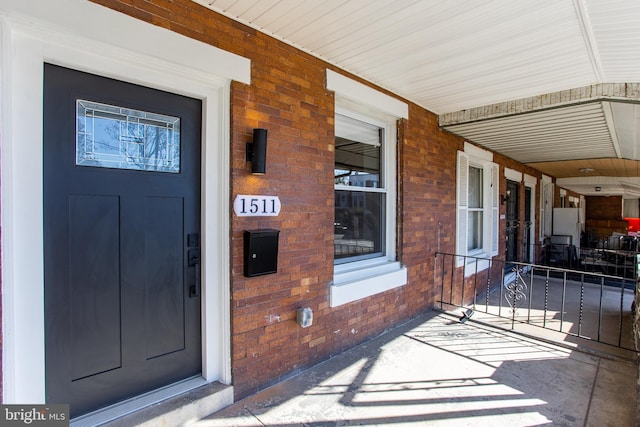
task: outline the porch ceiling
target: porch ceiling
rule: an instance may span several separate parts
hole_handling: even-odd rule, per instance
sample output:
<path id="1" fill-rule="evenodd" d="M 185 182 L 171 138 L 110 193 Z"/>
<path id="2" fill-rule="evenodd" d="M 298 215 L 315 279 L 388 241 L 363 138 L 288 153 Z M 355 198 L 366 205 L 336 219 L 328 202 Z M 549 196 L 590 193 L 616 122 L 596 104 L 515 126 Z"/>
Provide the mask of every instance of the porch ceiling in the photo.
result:
<path id="1" fill-rule="evenodd" d="M 439 115 L 441 126 L 471 141 L 501 153 L 557 178 L 561 186 L 587 194 L 620 194 L 636 198 L 640 193 L 630 189 L 640 185 L 640 99 L 637 85 L 626 85 L 640 82 L 640 2 L 633 0 L 547 0 L 525 1 L 501 0 L 371 0 L 365 2 L 349 0 L 298 0 L 193 0 L 218 12 L 257 29 L 389 90 Z M 595 187 L 599 181 L 602 191 L 595 193 Z"/>

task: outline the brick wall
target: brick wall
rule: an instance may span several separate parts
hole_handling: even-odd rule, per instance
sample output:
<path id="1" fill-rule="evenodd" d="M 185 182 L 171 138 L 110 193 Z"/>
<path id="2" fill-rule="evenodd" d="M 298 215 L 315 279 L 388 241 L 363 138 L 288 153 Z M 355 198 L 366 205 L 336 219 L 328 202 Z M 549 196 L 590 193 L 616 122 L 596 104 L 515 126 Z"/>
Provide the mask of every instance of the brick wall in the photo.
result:
<path id="1" fill-rule="evenodd" d="M 585 223 L 585 230 L 593 232 L 598 239 L 606 239 L 614 233 L 619 233 L 626 234 L 628 226 L 627 222 L 623 220 L 622 216 L 623 204 L 622 196 L 587 196 L 585 199 L 586 206 Z"/>
<path id="2" fill-rule="evenodd" d="M 622 211 L 623 207 L 622 196 L 588 196 L 585 198 L 586 206 L 586 219 L 597 219 L 620 220 L 622 219 Z"/>
<path id="3" fill-rule="evenodd" d="M 252 85 L 233 82 L 231 89 L 231 197 L 241 194 L 278 195 L 283 205 L 278 217 L 249 218 L 232 215 L 231 226 L 232 367 L 236 398 L 241 398 L 382 332 L 431 308 L 440 292 L 433 280 L 433 256 L 436 249 L 453 253 L 455 242 L 455 197 L 456 151 L 464 146 L 461 139 L 439 129 L 435 115 L 409 102 L 409 119 L 399 121 L 398 168 L 398 252 L 400 260 L 408 267 L 408 285 L 335 308 L 329 308 L 329 288 L 333 273 L 333 161 L 334 94 L 326 90 L 326 69 L 334 67 L 254 30 L 219 15 L 188 0 L 161 1 L 115 0 L 93 0 L 100 4 L 251 59 Z M 273 228 L 281 230 L 278 274 L 250 278 L 243 277 L 243 229 Z M 268 128 L 267 174 L 253 177 L 245 160 L 245 146 L 256 127 Z M 314 313 L 314 326 L 302 329 L 295 321 L 296 308 L 310 306 Z M 509 167 L 523 168 L 512 161 Z"/>

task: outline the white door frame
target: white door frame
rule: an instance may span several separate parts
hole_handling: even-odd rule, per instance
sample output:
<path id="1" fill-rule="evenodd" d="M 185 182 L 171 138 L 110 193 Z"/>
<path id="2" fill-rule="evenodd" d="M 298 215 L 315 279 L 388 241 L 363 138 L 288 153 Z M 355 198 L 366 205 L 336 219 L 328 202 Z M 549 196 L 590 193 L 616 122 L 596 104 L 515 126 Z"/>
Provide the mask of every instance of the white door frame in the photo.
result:
<path id="1" fill-rule="evenodd" d="M 523 261 L 535 264 L 535 259 L 536 219 L 536 214 L 537 210 L 536 205 L 536 189 L 538 181 L 536 177 L 524 174 L 524 180 L 525 188 L 531 188 L 530 203 L 530 212 L 531 224 L 529 232 L 529 237 L 530 255 L 529 259 Z"/>
<path id="2" fill-rule="evenodd" d="M 202 291 L 203 380 L 231 383 L 229 282 L 229 142 L 230 80 L 250 83 L 250 64 L 249 60 L 83 0 L 0 0 L 0 100 L 0 115 L 2 239 L 2 337 L 3 403 L 45 403 L 43 230 L 42 135 L 43 62 L 47 62 L 201 99 L 203 103 L 202 156 L 202 250 L 203 254 Z"/>

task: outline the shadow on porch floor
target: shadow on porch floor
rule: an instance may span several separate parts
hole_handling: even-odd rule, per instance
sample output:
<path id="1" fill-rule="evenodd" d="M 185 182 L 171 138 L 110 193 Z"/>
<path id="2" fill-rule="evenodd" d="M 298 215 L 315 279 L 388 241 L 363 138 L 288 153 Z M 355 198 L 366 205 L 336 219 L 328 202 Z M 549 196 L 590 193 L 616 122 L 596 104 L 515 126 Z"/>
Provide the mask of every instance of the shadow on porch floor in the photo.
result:
<path id="1" fill-rule="evenodd" d="M 473 320 L 463 324 L 456 317 L 443 313 L 430 312 L 408 323 L 205 418 L 192 421 L 185 425 L 204 427 L 227 426 L 342 426 L 365 425 L 388 426 L 394 425 L 437 426 L 522 426 L 551 425 L 578 426 L 636 426 L 636 385 L 638 366 L 636 362 L 609 355 L 583 351 L 512 333 Z"/>

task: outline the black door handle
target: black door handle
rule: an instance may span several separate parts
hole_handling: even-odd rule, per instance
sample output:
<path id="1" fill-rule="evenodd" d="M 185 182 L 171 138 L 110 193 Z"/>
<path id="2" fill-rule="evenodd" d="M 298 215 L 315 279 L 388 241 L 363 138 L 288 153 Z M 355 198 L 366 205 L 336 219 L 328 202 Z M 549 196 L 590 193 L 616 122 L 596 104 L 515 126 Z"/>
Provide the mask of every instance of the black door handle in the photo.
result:
<path id="1" fill-rule="evenodd" d="M 192 298 L 200 296 L 200 285 L 201 279 L 200 266 L 201 262 L 199 249 L 190 249 L 188 252 L 188 267 L 195 267 L 195 271 L 194 284 L 190 287 L 189 292 L 189 296 Z"/>

